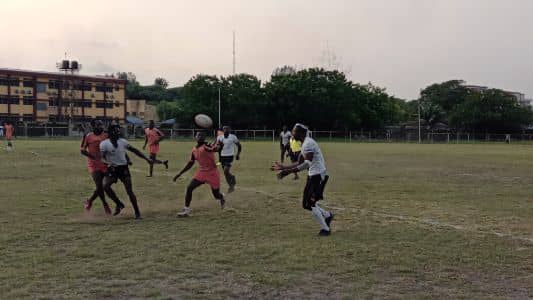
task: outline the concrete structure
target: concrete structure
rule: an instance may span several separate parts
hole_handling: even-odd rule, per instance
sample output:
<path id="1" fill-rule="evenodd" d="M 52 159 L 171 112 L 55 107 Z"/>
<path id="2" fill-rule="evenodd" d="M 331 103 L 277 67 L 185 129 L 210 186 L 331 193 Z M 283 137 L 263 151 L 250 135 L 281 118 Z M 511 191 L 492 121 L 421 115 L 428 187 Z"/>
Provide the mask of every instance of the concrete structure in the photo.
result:
<path id="1" fill-rule="evenodd" d="M 122 123 L 126 117 L 127 105 L 125 99 L 125 86 L 128 81 L 112 77 L 96 76 L 88 76 L 55 72 L 45 72 L 0 68 L 0 121 L 10 120 L 14 122 L 25 121 L 23 122 L 42 123 L 56 122 L 65 123 L 82 123 L 94 118 L 105 120 L 119 119 Z"/>
<path id="2" fill-rule="evenodd" d="M 136 117 L 145 121 L 151 121 L 149 120 L 159 121 L 157 114 L 155 105 L 146 104 L 146 101 L 144 100 L 127 99 L 127 115 L 130 116 Z"/>
<path id="3" fill-rule="evenodd" d="M 520 105 L 520 106 L 525 107 L 531 107 L 532 105 L 532 99 L 527 99 L 523 93 L 510 91 L 502 90 L 504 92 L 514 97 Z M 464 85 L 465 88 L 478 92 L 482 93 L 488 90 L 490 88 L 485 86 L 471 85 Z"/>

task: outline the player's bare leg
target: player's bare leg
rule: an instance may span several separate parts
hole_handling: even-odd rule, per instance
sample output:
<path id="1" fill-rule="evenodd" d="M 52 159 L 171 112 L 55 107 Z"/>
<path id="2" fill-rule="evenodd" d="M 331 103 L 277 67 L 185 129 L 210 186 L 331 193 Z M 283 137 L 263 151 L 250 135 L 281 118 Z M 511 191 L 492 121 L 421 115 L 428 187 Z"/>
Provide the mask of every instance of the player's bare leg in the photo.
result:
<path id="1" fill-rule="evenodd" d="M 120 180 L 123 182 L 124 186 L 134 210 L 135 214 L 135 219 L 142 219 L 137 200 L 136 196 L 133 191 L 131 177 L 128 176 Z"/>
<path id="2" fill-rule="evenodd" d="M 156 154 L 150 154 L 150 158 L 152 162 L 149 165 L 149 175 L 146 177 L 153 177 L 153 168 L 154 164 L 164 164 L 166 169 L 168 170 L 168 160 L 163 161 L 159 160 L 156 158 Z"/>
<path id="3" fill-rule="evenodd" d="M 204 183 L 194 179 L 193 178 L 187 187 L 185 199 L 185 205 L 181 212 L 178 213 L 178 217 L 186 217 L 190 216 L 192 210 L 190 209 L 190 205 L 192 201 L 192 194 L 194 190 L 203 184 Z"/>
<path id="4" fill-rule="evenodd" d="M 232 193 L 235 189 L 236 181 L 236 177 L 232 174 L 231 173 L 231 166 L 224 166 L 224 173 L 226 181 L 227 182 L 229 186 L 228 191 L 228 193 Z"/>
<path id="5" fill-rule="evenodd" d="M 115 212 L 113 214 L 114 216 L 118 215 L 125 206 L 124 205 L 119 199 L 111 187 L 115 182 L 115 180 L 111 178 L 106 176 L 103 181 L 103 188 L 106 194 L 112 199 L 116 206 L 115 208 Z"/>

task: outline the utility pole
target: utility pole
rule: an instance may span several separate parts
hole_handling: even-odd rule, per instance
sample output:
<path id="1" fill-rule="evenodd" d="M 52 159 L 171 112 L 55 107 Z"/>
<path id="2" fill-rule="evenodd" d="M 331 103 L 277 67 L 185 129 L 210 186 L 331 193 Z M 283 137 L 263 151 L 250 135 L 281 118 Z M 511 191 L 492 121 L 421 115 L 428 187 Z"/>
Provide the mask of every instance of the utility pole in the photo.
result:
<path id="1" fill-rule="evenodd" d="M 421 109 L 420 105 L 421 101 L 421 98 L 419 98 L 418 103 L 418 133 L 419 143 L 420 145 L 422 141 L 421 140 Z"/>
<path id="2" fill-rule="evenodd" d="M 235 45 L 235 31 L 233 31 L 233 75 L 235 75 L 236 71 L 236 62 Z"/>
<path id="3" fill-rule="evenodd" d="M 221 126 L 221 89 L 219 86 L 218 91 L 218 127 L 220 130 Z"/>

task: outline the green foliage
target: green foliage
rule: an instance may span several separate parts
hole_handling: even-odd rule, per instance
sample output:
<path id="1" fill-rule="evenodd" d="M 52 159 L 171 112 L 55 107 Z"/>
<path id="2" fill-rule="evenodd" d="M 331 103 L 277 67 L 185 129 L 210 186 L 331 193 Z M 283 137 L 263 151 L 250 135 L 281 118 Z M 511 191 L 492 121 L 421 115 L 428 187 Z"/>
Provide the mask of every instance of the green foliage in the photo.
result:
<path id="1" fill-rule="evenodd" d="M 434 84 L 428 87 L 421 92 L 420 104 L 421 108 L 421 116 L 427 123 L 430 127 L 438 122 L 447 123 L 452 128 L 456 130 L 469 130 L 491 132 L 515 132 L 527 125 L 532 121 L 532 115 L 531 110 L 520 106 L 516 98 L 512 95 L 504 91 L 496 89 L 484 90 L 478 90 L 470 89 L 464 86 L 464 81 L 458 80 L 451 80 L 438 84 Z"/>

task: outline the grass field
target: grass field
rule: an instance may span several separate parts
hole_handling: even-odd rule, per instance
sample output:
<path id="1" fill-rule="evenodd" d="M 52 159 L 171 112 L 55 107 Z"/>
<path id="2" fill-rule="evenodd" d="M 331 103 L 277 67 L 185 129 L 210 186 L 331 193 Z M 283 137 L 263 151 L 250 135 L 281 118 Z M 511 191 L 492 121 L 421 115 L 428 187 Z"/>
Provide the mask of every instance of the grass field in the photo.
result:
<path id="1" fill-rule="evenodd" d="M 77 141 L 37 141 L 17 141 L 15 152 L 0 151 L 0 298 L 102 299 L 151 298 L 297 298 L 533 298 L 533 146 L 493 144 L 471 145 L 363 144 L 323 143 L 322 147 L 331 176 L 324 204 L 337 213 L 331 237 L 318 238 L 318 226 L 299 202 L 304 181 L 277 181 L 268 168 L 278 155 L 278 145 L 266 142 L 244 143 L 242 159 L 235 167 L 238 183 L 237 191 L 228 196 L 227 210 L 221 211 L 205 186 L 196 191 L 193 201 L 193 217 L 179 220 L 175 215 L 183 205 L 184 190 L 192 171 L 176 184 L 170 179 L 186 161 L 194 142 L 164 143 L 161 156 L 171 160 L 171 171 L 156 169 L 156 178 L 146 179 L 147 166 L 142 160 L 134 159 L 133 178 L 144 219 L 133 221 L 131 207 L 121 186 L 114 187 L 128 207 L 120 217 L 105 218 L 100 202 L 96 201 L 91 215 L 84 214 L 81 203 L 93 190 L 83 159 L 79 154 Z"/>

